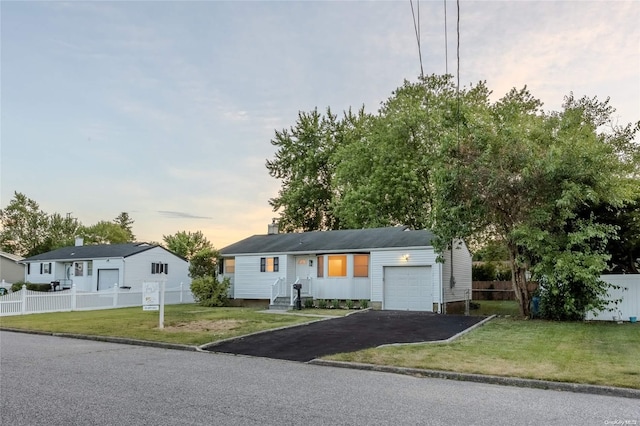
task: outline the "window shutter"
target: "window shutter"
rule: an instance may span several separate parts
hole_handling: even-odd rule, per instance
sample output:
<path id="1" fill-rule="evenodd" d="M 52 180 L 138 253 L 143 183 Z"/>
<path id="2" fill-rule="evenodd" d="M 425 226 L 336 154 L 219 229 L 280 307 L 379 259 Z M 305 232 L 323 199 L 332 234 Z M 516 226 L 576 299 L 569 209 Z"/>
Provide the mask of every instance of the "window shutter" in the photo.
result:
<path id="1" fill-rule="evenodd" d="M 155 263 L 152 263 L 151 266 L 151 274 L 155 274 L 156 273 L 155 270 Z"/>
<path id="2" fill-rule="evenodd" d="M 164 273 L 167 274 L 168 274 L 168 263 L 165 263 L 164 266 Z"/>
<path id="3" fill-rule="evenodd" d="M 52 274 L 53 273 L 52 268 L 52 264 L 50 261 L 49 266 L 49 274 Z"/>
<path id="4" fill-rule="evenodd" d="M 43 263 L 40 263 L 40 274 L 43 274 Z"/>
<path id="5" fill-rule="evenodd" d="M 224 274 L 224 260 L 220 259 L 218 265 L 218 274 L 220 275 Z"/>
<path id="6" fill-rule="evenodd" d="M 266 270 L 266 258 L 262 257 L 261 259 L 260 257 L 260 272 L 265 272 Z"/>

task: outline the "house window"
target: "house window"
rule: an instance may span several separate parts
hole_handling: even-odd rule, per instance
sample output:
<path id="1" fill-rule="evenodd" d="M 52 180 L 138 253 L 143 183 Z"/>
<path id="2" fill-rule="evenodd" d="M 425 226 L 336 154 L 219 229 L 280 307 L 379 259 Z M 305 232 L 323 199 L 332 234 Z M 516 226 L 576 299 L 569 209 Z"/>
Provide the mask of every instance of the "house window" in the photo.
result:
<path id="1" fill-rule="evenodd" d="M 166 263 L 152 263 L 151 266 L 151 273 L 154 274 L 160 274 L 165 273 L 163 274 L 168 274 L 168 264 Z"/>
<path id="2" fill-rule="evenodd" d="M 322 256 L 318 256 L 317 259 L 317 277 L 320 278 L 324 277 L 324 257 Z"/>
<path id="3" fill-rule="evenodd" d="M 231 274 L 235 273 L 235 259 L 224 259 L 224 272 L 225 270 L 227 274 Z"/>
<path id="4" fill-rule="evenodd" d="M 346 259 L 347 259 L 346 255 L 339 255 L 335 256 L 328 256 L 328 277 L 346 277 Z"/>
<path id="5" fill-rule="evenodd" d="M 93 266 L 92 261 L 87 261 L 87 276 L 92 276 Z"/>
<path id="6" fill-rule="evenodd" d="M 83 276 L 83 262 L 75 262 L 74 265 L 74 276 Z"/>
<path id="7" fill-rule="evenodd" d="M 368 277 L 369 263 L 369 255 L 354 255 L 354 268 L 353 277 Z"/>
<path id="8" fill-rule="evenodd" d="M 51 263 L 41 263 L 40 266 L 40 274 L 50 274 L 51 272 Z"/>
<path id="9" fill-rule="evenodd" d="M 278 272 L 279 270 L 279 257 L 274 257 L 270 258 L 261 258 L 260 261 L 260 271 L 263 272 Z"/>

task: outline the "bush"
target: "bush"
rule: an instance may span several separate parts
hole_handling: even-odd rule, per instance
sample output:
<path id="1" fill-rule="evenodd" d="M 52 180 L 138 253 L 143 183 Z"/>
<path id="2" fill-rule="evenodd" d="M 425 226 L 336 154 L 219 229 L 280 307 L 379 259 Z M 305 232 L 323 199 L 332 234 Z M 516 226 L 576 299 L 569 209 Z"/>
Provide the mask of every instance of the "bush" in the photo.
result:
<path id="1" fill-rule="evenodd" d="M 338 299 L 333 299 L 331 303 L 331 308 L 336 309 L 340 309 L 340 304 Z"/>
<path id="2" fill-rule="evenodd" d="M 472 266 L 472 281 L 492 281 L 496 279 L 496 266 L 492 263 L 485 263 Z"/>
<path id="3" fill-rule="evenodd" d="M 40 292 L 49 292 L 52 288 L 50 283 L 33 283 L 21 281 L 12 284 L 11 289 L 12 292 L 19 291 L 22 289 L 23 285 L 26 285 L 27 289 L 28 290 Z"/>
<path id="4" fill-rule="evenodd" d="M 313 299 L 308 298 L 304 300 L 304 307 L 307 309 L 313 308 L 314 307 L 314 303 Z"/>
<path id="5" fill-rule="evenodd" d="M 213 307 L 225 306 L 228 302 L 228 291 L 230 287 L 230 278 L 225 278 L 221 283 L 216 277 L 210 276 L 202 276 L 194 279 L 191 284 L 191 291 L 194 296 L 194 300 L 202 306 Z"/>
<path id="6" fill-rule="evenodd" d="M 354 308 L 354 304 L 353 300 L 349 299 L 347 301 L 346 299 L 345 305 L 347 309 L 352 309 Z"/>
<path id="7" fill-rule="evenodd" d="M 321 309 L 326 309 L 328 305 L 327 301 L 324 299 L 319 299 L 318 302 L 318 307 Z"/>
<path id="8" fill-rule="evenodd" d="M 359 302 L 359 305 L 361 309 L 367 309 L 369 305 L 369 301 L 365 299 L 361 299 Z"/>

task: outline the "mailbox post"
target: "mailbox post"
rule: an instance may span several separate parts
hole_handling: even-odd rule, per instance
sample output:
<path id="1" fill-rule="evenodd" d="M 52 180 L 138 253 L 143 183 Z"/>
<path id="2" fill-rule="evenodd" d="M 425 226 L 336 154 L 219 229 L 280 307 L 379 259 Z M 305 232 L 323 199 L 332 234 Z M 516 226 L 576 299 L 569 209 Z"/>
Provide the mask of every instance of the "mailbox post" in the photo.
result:
<path id="1" fill-rule="evenodd" d="M 293 289 L 296 290 L 297 290 L 297 295 L 296 308 L 297 310 L 301 310 L 302 309 L 301 296 L 301 290 L 302 284 L 298 283 L 294 284 L 293 285 Z"/>

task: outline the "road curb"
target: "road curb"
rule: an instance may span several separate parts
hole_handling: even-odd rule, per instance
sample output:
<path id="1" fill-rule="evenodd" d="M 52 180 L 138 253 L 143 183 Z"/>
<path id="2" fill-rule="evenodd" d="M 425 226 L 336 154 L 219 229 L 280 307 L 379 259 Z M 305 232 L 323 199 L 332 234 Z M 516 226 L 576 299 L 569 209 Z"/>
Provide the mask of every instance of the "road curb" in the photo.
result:
<path id="1" fill-rule="evenodd" d="M 499 385 L 571 392 L 640 399 L 640 390 L 625 388 L 571 383 L 519 378 L 474 374 L 412 368 L 377 365 L 317 359 L 307 362 L 312 365 L 344 368 L 409 375 L 413 376 L 445 379 Z"/>

